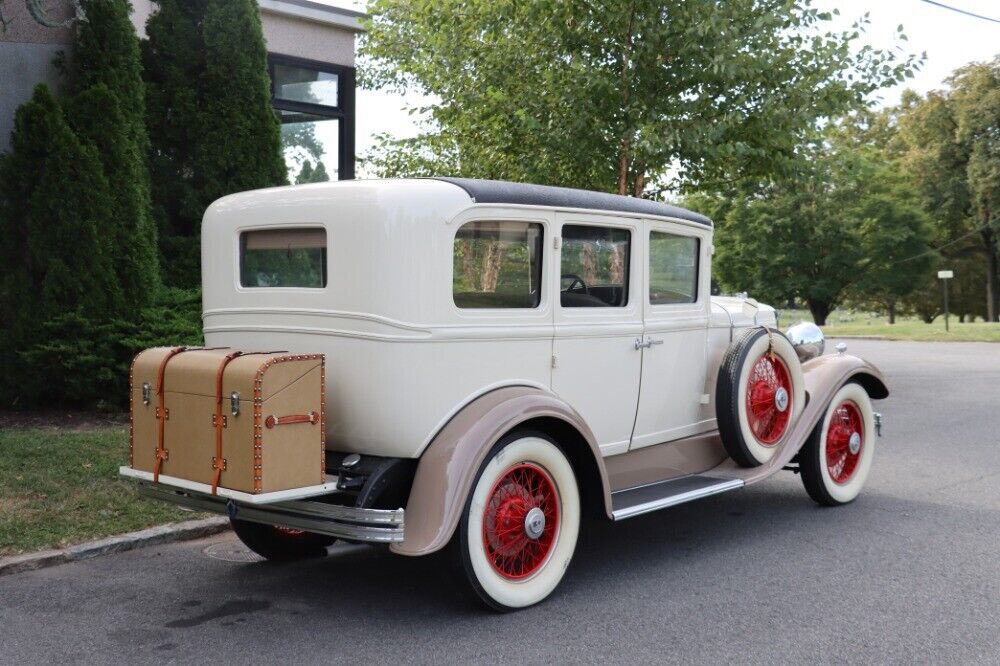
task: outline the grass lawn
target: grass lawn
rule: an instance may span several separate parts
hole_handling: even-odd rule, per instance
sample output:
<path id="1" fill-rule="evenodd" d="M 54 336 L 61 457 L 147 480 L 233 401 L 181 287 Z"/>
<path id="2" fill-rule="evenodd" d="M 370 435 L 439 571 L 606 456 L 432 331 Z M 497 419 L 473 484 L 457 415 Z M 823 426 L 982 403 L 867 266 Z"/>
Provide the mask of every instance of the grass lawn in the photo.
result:
<path id="1" fill-rule="evenodd" d="M 870 336 L 896 340 L 933 341 L 967 341 L 1000 342 L 1000 323 L 991 323 L 980 321 L 969 323 L 959 323 L 956 317 L 950 317 L 950 330 L 945 332 L 944 316 L 937 317 L 930 325 L 915 317 L 897 317 L 896 323 L 890 325 L 884 316 L 865 312 L 836 311 L 827 318 L 827 325 L 822 328 L 826 337 L 851 336 Z M 813 321 L 810 312 L 801 310 L 780 310 L 780 319 L 782 329 L 800 320 Z"/>
<path id="2" fill-rule="evenodd" d="M 0 556 L 57 547 L 199 516 L 175 507 L 139 497 L 132 484 L 117 477 L 118 467 L 127 460 L 128 430 L 120 427 L 77 431 L 12 427 L 0 429 Z"/>

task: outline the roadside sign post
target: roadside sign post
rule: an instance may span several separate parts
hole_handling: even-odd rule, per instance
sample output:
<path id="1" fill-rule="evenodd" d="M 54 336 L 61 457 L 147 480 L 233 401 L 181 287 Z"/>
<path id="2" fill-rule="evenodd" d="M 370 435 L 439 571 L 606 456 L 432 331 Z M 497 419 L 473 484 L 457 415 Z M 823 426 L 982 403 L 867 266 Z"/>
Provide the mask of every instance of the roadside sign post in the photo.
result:
<path id="1" fill-rule="evenodd" d="M 946 332 L 949 332 L 949 304 L 948 281 L 949 279 L 953 278 L 954 274 L 952 270 L 942 270 L 937 272 L 937 277 L 942 280 L 943 286 L 944 303 L 945 325 Z"/>

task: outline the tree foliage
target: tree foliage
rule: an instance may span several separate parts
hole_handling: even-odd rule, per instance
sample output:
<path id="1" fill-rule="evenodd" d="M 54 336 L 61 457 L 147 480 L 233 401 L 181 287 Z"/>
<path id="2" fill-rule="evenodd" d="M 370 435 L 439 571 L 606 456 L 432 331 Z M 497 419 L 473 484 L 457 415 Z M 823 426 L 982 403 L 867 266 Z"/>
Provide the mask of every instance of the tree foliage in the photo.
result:
<path id="1" fill-rule="evenodd" d="M 79 338 L 79 331 L 63 328 L 52 332 L 50 323 L 68 315 L 94 322 L 108 322 L 123 312 L 126 303 L 115 273 L 113 235 L 106 232 L 114 227 L 114 198 L 96 149 L 75 135 L 58 103 L 45 85 L 38 85 L 31 100 L 18 109 L 11 138 L 11 152 L 3 158 L 0 173 L 2 191 L 0 215 L 0 264 L 3 272 L 0 287 L 0 322 L 5 333 L 1 361 L 5 370 L 0 377 L 0 392 L 5 403 L 38 401 L 44 392 L 56 399 L 64 397 L 60 377 L 65 370 L 59 359 L 51 359 L 44 365 L 31 364 L 25 354 L 44 344 L 58 345 Z"/>
<path id="2" fill-rule="evenodd" d="M 1000 56 L 990 63 L 972 64 L 958 70 L 949 80 L 951 88 L 950 104 L 956 119 L 956 139 L 968 155 L 966 178 L 974 227 L 979 233 L 986 258 L 987 279 L 986 283 L 987 315 L 989 321 L 997 321 L 997 290 L 1000 285 L 997 243 L 1000 232 Z"/>
<path id="3" fill-rule="evenodd" d="M 279 125 L 271 106 L 264 42 L 255 0 L 161 0 L 147 24 L 148 40 L 142 45 L 147 89 L 147 120 L 151 143 L 150 159 L 156 217 L 163 237 L 161 247 L 169 283 L 181 286 L 193 286 L 199 283 L 199 229 L 204 210 L 214 200 L 229 193 L 286 183 L 287 176 L 281 153 Z"/>
<path id="4" fill-rule="evenodd" d="M 956 269 L 956 303 L 967 314 L 981 313 L 988 321 L 996 321 L 998 313 L 998 238 L 1000 227 L 1000 142 L 996 128 L 1000 126 L 1000 62 L 999 58 L 990 63 L 973 63 L 956 71 L 948 80 L 948 88 L 922 97 L 912 92 L 905 94 L 899 112 L 898 140 L 903 167 L 916 185 L 924 208 L 935 221 L 935 245 L 942 248 L 943 267 Z M 931 311 L 931 301 L 940 300 L 936 289 L 928 288 L 927 302 L 916 303 L 925 314 Z M 966 277 L 971 275 L 981 278 L 978 288 Z M 969 302 L 977 291 L 980 304 Z"/>
<path id="5" fill-rule="evenodd" d="M 859 29 L 837 34 L 821 30 L 829 16 L 810 7 L 809 1 L 748 0 L 714 3 L 691 0 L 614 2 L 483 0 L 445 0 L 415 3 L 404 0 L 377 0 L 370 6 L 371 20 L 362 52 L 366 62 L 365 81 L 377 87 L 416 88 L 438 100 L 429 109 L 431 121 L 422 136 L 397 142 L 386 138 L 365 163 L 384 175 L 447 173 L 573 186 L 641 195 L 652 182 L 717 187 L 735 178 L 760 177 L 788 171 L 797 162 L 796 150 L 819 119 L 833 117 L 859 105 L 870 91 L 905 78 L 915 59 L 854 45 Z"/>
<path id="6" fill-rule="evenodd" d="M 79 23 L 70 71 L 71 90 L 66 101 L 67 117 L 79 137 L 96 148 L 107 180 L 113 186 L 111 190 L 112 217 L 108 226 L 99 230 L 111 237 L 116 272 L 131 316 L 138 316 L 139 309 L 155 300 L 160 284 L 156 229 L 151 216 L 149 174 L 146 162 L 148 139 L 145 123 L 145 105 L 138 40 L 129 16 L 130 6 L 126 0 L 83 0 L 81 5 L 87 18 Z"/>
<path id="7" fill-rule="evenodd" d="M 914 190 L 884 154 L 831 133 L 826 140 L 816 145 L 804 171 L 795 179 L 776 183 L 761 195 L 732 205 L 718 222 L 714 275 L 729 289 L 752 292 L 756 296 L 775 302 L 804 299 L 817 323 L 823 325 L 829 313 L 849 296 L 875 301 L 894 314 L 900 300 L 909 295 L 922 275 L 927 273 L 932 258 L 927 248 L 932 232 L 928 218 L 918 206 Z"/>

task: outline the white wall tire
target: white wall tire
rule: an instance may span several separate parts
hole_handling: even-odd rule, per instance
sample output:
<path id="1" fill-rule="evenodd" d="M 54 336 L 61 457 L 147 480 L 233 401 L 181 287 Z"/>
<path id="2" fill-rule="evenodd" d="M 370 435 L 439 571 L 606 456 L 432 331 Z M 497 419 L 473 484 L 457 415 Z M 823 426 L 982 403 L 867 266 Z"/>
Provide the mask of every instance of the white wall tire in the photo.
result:
<path id="1" fill-rule="evenodd" d="M 542 434 L 524 432 L 504 438 L 485 461 L 467 500 L 457 535 L 463 567 L 473 589 L 488 606 L 498 611 L 509 611 L 527 607 L 544 600 L 559 584 L 573 556 L 579 532 L 581 509 L 578 486 L 571 464 L 556 444 Z"/>
<path id="2" fill-rule="evenodd" d="M 778 331 L 755 328 L 745 332 L 731 344 L 720 367 L 716 390 L 716 415 L 721 438 L 729 456 L 742 467 L 754 467 L 767 463 L 785 443 L 805 404 L 804 378 L 798 356 L 788 339 Z"/>
<path id="3" fill-rule="evenodd" d="M 870 397 L 861 385 L 848 382 L 837 392 L 826 409 L 823 419 L 814 430 L 799 455 L 800 469 L 804 486 L 812 499 L 821 505 L 836 506 L 851 502 L 859 495 L 868 477 L 875 452 L 875 419 Z"/>

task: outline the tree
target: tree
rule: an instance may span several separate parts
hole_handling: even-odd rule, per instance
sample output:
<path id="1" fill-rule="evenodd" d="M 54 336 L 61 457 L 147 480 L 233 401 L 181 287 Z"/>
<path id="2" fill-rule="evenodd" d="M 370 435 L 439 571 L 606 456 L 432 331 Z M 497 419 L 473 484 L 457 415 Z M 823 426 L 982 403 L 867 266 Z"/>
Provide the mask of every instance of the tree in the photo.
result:
<path id="1" fill-rule="evenodd" d="M 712 272 L 723 286 L 734 291 L 746 291 L 765 301 L 782 302 L 798 297 L 806 302 L 816 323 L 822 325 L 854 280 L 861 257 L 859 224 L 846 213 L 853 193 L 843 187 L 831 188 L 830 183 L 836 180 L 835 170 L 842 167 L 818 150 L 811 161 L 810 170 L 795 180 L 776 183 L 763 196 L 747 201 L 738 201 L 723 220 L 717 220 L 716 251 Z"/>
<path id="2" fill-rule="evenodd" d="M 870 304 L 887 313 L 890 324 L 894 324 L 904 298 L 912 293 L 916 284 L 929 273 L 936 260 L 936 252 L 929 249 L 934 233 L 930 220 L 920 205 L 920 197 L 901 164 L 902 150 L 898 135 L 899 108 L 863 109 L 831 125 L 826 132 L 832 150 L 848 159 L 843 163 L 851 165 L 851 172 L 840 174 L 850 182 L 839 184 L 857 193 L 849 203 L 848 212 L 857 223 L 863 257 L 848 295 L 853 302 Z"/>
<path id="3" fill-rule="evenodd" d="M 162 234 L 161 248 L 169 283 L 180 286 L 195 286 L 200 280 L 199 230 L 204 209 L 214 200 L 229 193 L 287 183 L 287 175 L 282 158 L 278 121 L 271 107 L 264 44 L 257 5 L 253 0 L 162 0 L 147 24 L 148 39 L 143 46 L 147 95 L 147 115 L 151 144 L 151 167 L 155 212 Z"/>
<path id="4" fill-rule="evenodd" d="M 816 145 L 800 177 L 775 184 L 761 196 L 734 204 L 717 226 L 714 274 L 724 286 L 737 291 L 748 291 L 765 300 L 782 303 L 792 299 L 805 300 L 816 323 L 823 326 L 830 312 L 849 295 L 876 299 L 894 314 L 898 301 L 909 294 L 921 275 L 926 274 L 929 266 L 928 241 L 931 232 L 927 218 L 915 204 L 913 192 L 896 172 L 898 168 L 878 153 L 834 138 Z"/>
<path id="5" fill-rule="evenodd" d="M 143 74 L 146 85 L 146 117 L 151 147 L 149 159 L 154 217 L 160 234 L 160 252 L 166 281 L 172 285 L 191 286 L 197 284 L 200 267 L 198 243 L 201 216 L 204 204 L 197 191 L 195 154 L 201 132 L 200 90 L 199 77 L 205 66 L 201 21 L 207 0 L 159 0 L 157 11 L 150 16 L 146 26 L 147 39 L 142 42 Z"/>
<path id="6" fill-rule="evenodd" d="M 860 263 L 853 287 L 853 293 L 878 304 L 888 315 L 889 324 L 894 324 L 902 299 L 913 292 L 915 285 L 923 276 L 931 274 L 931 268 L 936 259 L 928 245 L 933 233 L 930 221 L 917 203 L 918 196 L 894 163 L 882 163 L 871 170 L 864 187 L 864 194 L 850 210 L 860 222 L 859 232 L 864 259 Z"/>
<path id="7" fill-rule="evenodd" d="M 319 161 L 314 169 L 311 161 L 306 158 L 295 180 L 296 184 L 325 182 L 330 181 L 323 162 Z"/>
<path id="8" fill-rule="evenodd" d="M 956 139 L 965 149 L 968 155 L 966 175 L 974 224 L 981 238 L 986 258 L 986 292 L 988 321 L 997 321 L 997 290 L 1000 285 L 999 278 L 997 242 L 1000 231 L 1000 56 L 989 63 L 975 63 L 959 69 L 949 80 L 952 91 L 950 99 L 957 123 Z"/>
<path id="9" fill-rule="evenodd" d="M 154 301 L 160 284 L 155 225 L 151 218 L 148 171 L 146 161 L 148 138 L 145 125 L 145 104 L 138 39 L 129 17 L 130 6 L 126 0 L 83 0 L 82 6 L 87 19 L 79 23 L 69 75 L 71 90 L 66 101 L 67 118 L 82 141 L 95 146 L 108 182 L 113 183 L 111 227 L 99 231 L 110 235 L 115 265 L 130 316 L 136 317 L 140 308 Z"/>
<path id="10" fill-rule="evenodd" d="M 1000 230 L 1000 189 L 996 184 L 1000 178 L 1000 142 L 995 133 L 1000 120 L 1000 58 L 990 63 L 975 63 L 958 70 L 948 80 L 949 88 L 944 91 L 933 91 L 923 98 L 911 92 L 904 94 L 899 126 L 899 136 L 904 148 L 903 163 L 921 195 L 924 207 L 936 222 L 935 246 L 942 247 L 942 254 L 951 261 L 963 260 L 976 253 L 984 264 L 982 297 L 987 321 L 997 321 L 1000 282 L 997 241 Z M 978 247 L 974 248 L 965 240 L 971 236 L 978 237 Z"/>
<path id="11" fill-rule="evenodd" d="M 0 166 L 0 234 L 5 240 L 0 246 L 0 323 L 5 336 L 0 355 L 4 371 L 0 377 L 3 402 L 37 402 L 43 395 L 58 402 L 64 397 L 64 350 L 80 344 L 81 330 L 63 327 L 58 323 L 74 317 L 93 323 L 110 322 L 124 310 L 124 298 L 114 271 L 112 237 L 103 230 L 113 228 L 115 203 L 96 148 L 80 140 L 66 121 L 64 113 L 46 86 L 38 85 L 31 100 L 17 110 L 10 151 Z M 30 355 L 42 345 L 52 350 L 42 361 Z"/>
<path id="12" fill-rule="evenodd" d="M 282 154 L 279 122 L 271 104 L 270 84 L 267 69 L 267 55 L 256 0 L 208 0 L 202 26 L 206 66 L 201 74 L 203 133 L 197 144 L 196 163 L 200 171 L 200 197 L 206 206 L 216 199 L 230 193 L 287 183 L 287 173 Z"/>
<path id="13" fill-rule="evenodd" d="M 446 0 L 416 4 L 406 0 L 376 0 L 370 7 L 369 31 L 362 49 L 368 85 L 418 89 L 440 100 L 429 108 L 431 124 L 419 138 L 385 142 L 365 162 L 384 175 L 437 172 L 565 185 L 637 195 L 649 193 L 650 184 L 665 181 L 716 188 L 736 177 L 761 177 L 792 169 L 797 159 L 796 150 L 819 119 L 840 115 L 877 88 L 904 79 L 915 60 L 868 48 L 852 49 L 859 32 L 823 33 L 818 29 L 830 16 L 801 3 L 782 0 L 736 0 L 724 3 L 636 0 L 628 3 L 491 0 Z"/>

